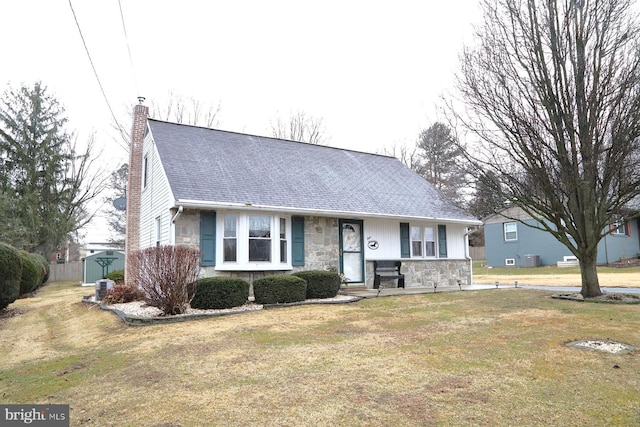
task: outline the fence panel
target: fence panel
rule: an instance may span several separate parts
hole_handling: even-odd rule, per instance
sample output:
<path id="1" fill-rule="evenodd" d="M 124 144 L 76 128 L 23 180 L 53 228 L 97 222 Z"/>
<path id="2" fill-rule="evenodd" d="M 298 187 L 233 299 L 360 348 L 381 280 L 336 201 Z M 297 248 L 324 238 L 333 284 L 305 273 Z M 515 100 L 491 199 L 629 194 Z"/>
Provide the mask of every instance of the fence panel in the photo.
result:
<path id="1" fill-rule="evenodd" d="M 50 282 L 57 281 L 75 281 L 82 282 L 82 264 L 84 264 L 80 261 L 78 262 L 72 262 L 64 264 L 50 264 L 50 273 L 48 281 Z"/>
<path id="2" fill-rule="evenodd" d="M 471 258 L 475 260 L 485 260 L 486 258 L 486 254 L 485 247 L 469 247 L 469 253 Z"/>

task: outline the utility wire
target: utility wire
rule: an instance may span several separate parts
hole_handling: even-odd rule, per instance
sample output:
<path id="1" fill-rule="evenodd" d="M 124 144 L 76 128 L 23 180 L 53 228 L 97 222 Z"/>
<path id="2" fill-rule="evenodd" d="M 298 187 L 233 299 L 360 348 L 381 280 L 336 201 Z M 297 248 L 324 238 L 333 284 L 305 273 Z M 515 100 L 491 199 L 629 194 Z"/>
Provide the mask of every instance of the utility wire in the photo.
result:
<path id="1" fill-rule="evenodd" d="M 99 86 L 109 110 L 116 125 L 122 137 L 126 140 L 126 132 L 125 132 L 117 119 L 109 102 L 92 59 L 80 26 L 74 9 L 71 0 L 69 0 L 69 5 L 71 10 L 82 41 L 90 63 Z"/>
<path id="2" fill-rule="evenodd" d="M 121 0 L 118 0 L 122 25 L 124 34 L 130 62 L 134 83 L 135 89 L 139 95 L 139 89 L 134 65 L 133 63 L 131 51 L 125 24 L 121 2 Z"/>

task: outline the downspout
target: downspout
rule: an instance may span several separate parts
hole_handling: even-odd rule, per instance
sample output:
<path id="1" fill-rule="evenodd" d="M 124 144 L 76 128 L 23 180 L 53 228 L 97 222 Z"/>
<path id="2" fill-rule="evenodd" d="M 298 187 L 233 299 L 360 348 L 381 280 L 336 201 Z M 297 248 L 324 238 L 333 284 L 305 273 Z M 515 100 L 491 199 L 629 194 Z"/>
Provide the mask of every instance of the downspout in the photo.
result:
<path id="1" fill-rule="evenodd" d="M 469 263 L 469 271 L 468 284 L 472 286 L 473 268 L 473 261 L 469 254 L 469 242 L 468 235 L 474 231 L 476 230 L 474 229 L 470 230 L 467 228 L 468 231 L 464 234 L 465 240 L 465 258 Z"/>
<path id="2" fill-rule="evenodd" d="M 180 205 L 176 213 L 171 220 L 171 225 L 173 229 L 172 238 L 172 242 L 175 246 L 176 235 L 175 228 L 175 223 L 183 211 L 183 207 L 184 206 Z"/>

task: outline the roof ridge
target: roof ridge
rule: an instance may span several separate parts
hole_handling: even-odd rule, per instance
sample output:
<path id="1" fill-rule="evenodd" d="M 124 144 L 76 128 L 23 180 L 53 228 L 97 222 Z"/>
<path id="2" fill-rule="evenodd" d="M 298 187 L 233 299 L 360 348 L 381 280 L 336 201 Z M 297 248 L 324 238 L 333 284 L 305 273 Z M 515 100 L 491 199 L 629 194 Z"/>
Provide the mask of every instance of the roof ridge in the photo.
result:
<path id="1" fill-rule="evenodd" d="M 366 152 L 348 148 L 344 148 L 321 144 L 315 144 L 302 141 L 298 141 L 274 137 L 241 132 L 214 128 L 210 128 L 205 126 L 180 123 L 152 118 L 148 118 L 149 121 L 179 126 L 197 128 L 206 130 L 251 137 L 268 139 L 278 141 L 294 143 L 299 144 L 303 144 L 307 146 L 314 146 L 321 147 L 343 151 L 354 152 L 354 153 L 377 156 L 395 159 L 398 160 L 395 156 L 385 154 Z"/>

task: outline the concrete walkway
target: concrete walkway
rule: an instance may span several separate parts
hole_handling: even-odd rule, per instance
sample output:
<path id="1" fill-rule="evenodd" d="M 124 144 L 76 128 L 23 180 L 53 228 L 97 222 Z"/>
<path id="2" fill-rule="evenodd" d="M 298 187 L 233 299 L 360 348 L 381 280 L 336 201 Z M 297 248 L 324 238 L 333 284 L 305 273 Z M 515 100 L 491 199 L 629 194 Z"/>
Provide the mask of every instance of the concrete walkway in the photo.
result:
<path id="1" fill-rule="evenodd" d="M 383 296 L 406 295 L 433 293 L 438 293 L 459 291 L 472 290 L 497 289 L 495 285 L 481 284 L 471 284 L 473 285 L 452 286 L 440 287 L 436 288 L 430 287 L 395 288 L 384 288 L 380 290 L 361 287 L 342 287 L 339 293 L 345 295 L 353 295 L 365 298 Z M 505 286 L 500 286 L 500 288 L 505 288 Z"/>

